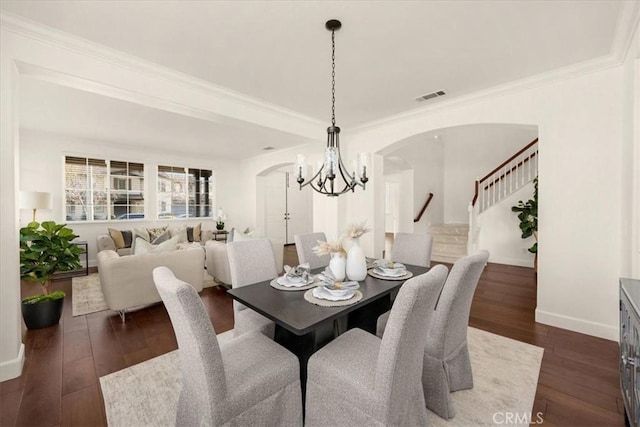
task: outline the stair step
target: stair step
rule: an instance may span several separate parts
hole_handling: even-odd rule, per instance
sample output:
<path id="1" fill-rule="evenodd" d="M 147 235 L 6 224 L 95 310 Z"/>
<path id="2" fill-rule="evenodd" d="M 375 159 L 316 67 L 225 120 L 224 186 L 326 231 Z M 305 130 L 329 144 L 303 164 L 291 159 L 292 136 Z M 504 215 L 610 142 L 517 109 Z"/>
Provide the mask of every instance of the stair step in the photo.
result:
<path id="1" fill-rule="evenodd" d="M 468 235 L 466 234 L 455 235 L 451 234 L 444 234 L 440 235 L 432 235 L 433 239 L 434 245 L 439 244 L 461 244 L 466 245 L 468 239 Z"/>
<path id="2" fill-rule="evenodd" d="M 439 224 L 430 227 L 429 232 L 433 237 L 433 241 L 432 260 L 438 262 L 453 263 L 467 254 L 467 245 L 469 228 L 467 224 Z"/>
<path id="3" fill-rule="evenodd" d="M 431 258 L 432 262 L 441 262 L 446 263 L 453 264 L 462 256 L 451 256 L 436 254 L 432 254 Z"/>
<path id="4" fill-rule="evenodd" d="M 429 228 L 429 232 L 432 236 L 451 235 L 455 235 L 466 236 L 469 230 L 469 226 L 466 224 L 443 224 L 441 225 L 434 225 Z"/>

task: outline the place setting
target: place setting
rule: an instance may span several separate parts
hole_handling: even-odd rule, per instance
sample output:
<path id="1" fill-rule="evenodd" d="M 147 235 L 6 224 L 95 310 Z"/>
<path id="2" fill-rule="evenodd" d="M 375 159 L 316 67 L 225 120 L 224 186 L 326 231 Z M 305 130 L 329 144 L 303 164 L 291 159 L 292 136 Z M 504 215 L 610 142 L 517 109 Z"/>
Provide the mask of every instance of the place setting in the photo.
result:
<path id="1" fill-rule="evenodd" d="M 315 276 L 310 273 L 310 265 L 307 263 L 292 267 L 288 265 L 284 265 L 285 274 L 272 280 L 269 285 L 276 289 L 286 291 L 298 291 L 311 289 L 317 285 Z"/>
<path id="2" fill-rule="evenodd" d="M 363 296 L 359 290 L 359 283 L 356 281 L 340 281 L 336 280 L 330 268 L 328 266 L 324 271 L 316 276 L 317 282 L 313 288 L 308 290 L 304 295 L 305 300 L 316 305 L 327 307 L 338 307 L 353 304 L 361 300 Z"/>
<path id="3" fill-rule="evenodd" d="M 383 259 L 373 261 L 370 265 L 367 273 L 373 277 L 384 280 L 405 280 L 412 277 L 413 273 L 407 270 L 406 266 L 404 264 Z"/>

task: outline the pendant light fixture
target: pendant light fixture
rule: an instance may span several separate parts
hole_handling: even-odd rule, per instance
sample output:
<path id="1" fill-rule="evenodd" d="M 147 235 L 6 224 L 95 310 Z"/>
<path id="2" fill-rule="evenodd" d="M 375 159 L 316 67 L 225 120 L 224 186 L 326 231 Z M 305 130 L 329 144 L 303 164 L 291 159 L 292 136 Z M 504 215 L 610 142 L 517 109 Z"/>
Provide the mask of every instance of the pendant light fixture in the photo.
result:
<path id="1" fill-rule="evenodd" d="M 336 126 L 335 113 L 335 32 L 343 26 L 339 20 L 332 19 L 326 22 L 325 26 L 327 30 L 331 31 L 332 51 L 332 66 L 331 70 L 332 82 L 332 95 L 331 126 L 327 128 L 328 135 L 324 158 L 324 163 L 320 164 L 314 176 L 306 184 L 303 174 L 305 167 L 305 161 L 304 156 L 298 155 L 295 168 L 300 189 L 308 185 L 319 193 L 334 197 L 349 191 L 354 192 L 356 185 L 364 189 L 367 181 L 367 157 L 365 153 L 361 153 L 358 157 L 358 162 L 353 161 L 353 173 L 349 172 L 345 166 L 340 151 L 339 140 L 340 128 Z"/>

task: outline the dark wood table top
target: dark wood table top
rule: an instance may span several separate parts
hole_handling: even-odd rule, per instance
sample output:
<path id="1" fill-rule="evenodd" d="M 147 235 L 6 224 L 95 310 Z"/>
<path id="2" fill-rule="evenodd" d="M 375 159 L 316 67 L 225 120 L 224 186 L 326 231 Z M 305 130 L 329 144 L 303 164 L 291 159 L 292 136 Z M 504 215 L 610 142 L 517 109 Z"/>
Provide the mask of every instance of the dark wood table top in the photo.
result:
<path id="1" fill-rule="evenodd" d="M 363 298 L 357 303 L 340 307 L 323 307 L 307 302 L 303 296 L 306 291 L 281 291 L 270 286 L 270 281 L 229 289 L 228 293 L 232 298 L 270 319 L 282 327 L 297 335 L 303 335 L 313 330 L 321 323 L 339 318 L 354 310 L 358 309 L 390 293 L 401 286 L 407 280 L 388 280 L 378 279 L 367 275 L 366 279 L 361 281 L 359 290 L 363 293 Z M 414 277 L 429 270 L 425 267 L 407 265 L 407 269 L 413 273 Z M 314 273 L 321 272 L 322 268 L 314 271 Z"/>

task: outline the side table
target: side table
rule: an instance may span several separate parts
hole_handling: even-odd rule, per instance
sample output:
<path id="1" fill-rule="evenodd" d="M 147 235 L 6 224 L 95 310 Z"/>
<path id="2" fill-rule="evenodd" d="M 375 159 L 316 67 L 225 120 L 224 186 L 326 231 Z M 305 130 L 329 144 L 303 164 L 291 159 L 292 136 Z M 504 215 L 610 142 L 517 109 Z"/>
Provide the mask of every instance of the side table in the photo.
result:
<path id="1" fill-rule="evenodd" d="M 226 244 L 228 236 L 229 232 L 225 230 L 217 230 L 213 231 L 213 240 L 220 241 L 224 241 Z"/>

